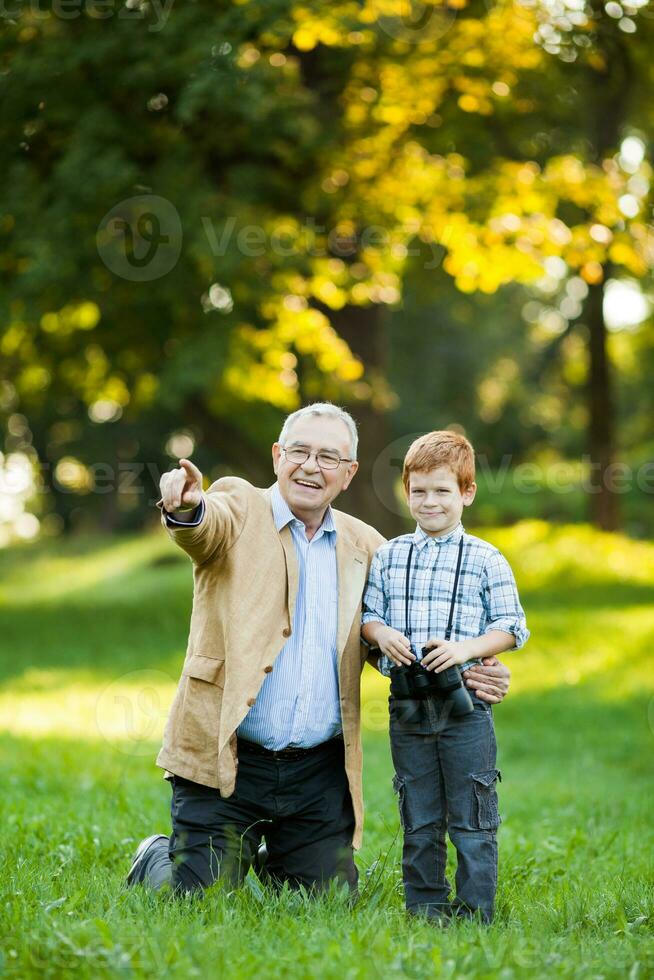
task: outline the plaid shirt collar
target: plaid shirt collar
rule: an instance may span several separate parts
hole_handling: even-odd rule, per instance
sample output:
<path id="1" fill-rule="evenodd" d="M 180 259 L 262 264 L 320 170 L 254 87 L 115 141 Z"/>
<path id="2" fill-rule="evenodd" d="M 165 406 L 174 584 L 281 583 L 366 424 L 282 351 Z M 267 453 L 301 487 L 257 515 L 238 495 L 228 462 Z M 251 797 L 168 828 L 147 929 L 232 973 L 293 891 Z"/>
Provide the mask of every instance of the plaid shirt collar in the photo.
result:
<path id="1" fill-rule="evenodd" d="M 282 495 L 279 484 L 275 483 L 271 489 L 271 500 L 273 516 L 277 530 L 280 531 L 290 523 L 298 520 L 291 510 L 288 504 Z M 336 532 L 331 505 L 326 510 L 320 529 L 324 532 Z"/>
<path id="2" fill-rule="evenodd" d="M 457 544 L 464 533 L 463 524 L 460 522 L 455 528 L 447 534 L 442 536 L 431 536 L 424 531 L 418 524 L 413 536 L 413 542 L 416 548 L 420 550 L 426 546 L 439 546 L 450 543 Z"/>

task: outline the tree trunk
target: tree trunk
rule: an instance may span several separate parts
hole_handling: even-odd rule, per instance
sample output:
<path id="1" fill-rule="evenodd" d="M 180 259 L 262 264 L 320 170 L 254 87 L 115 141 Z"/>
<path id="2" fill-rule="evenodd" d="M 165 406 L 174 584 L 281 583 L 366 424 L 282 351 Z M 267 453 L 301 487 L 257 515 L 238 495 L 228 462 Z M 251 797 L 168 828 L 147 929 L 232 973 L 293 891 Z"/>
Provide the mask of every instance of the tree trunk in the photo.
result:
<path id="1" fill-rule="evenodd" d="M 607 332 L 603 310 L 605 278 L 601 283 L 590 286 L 586 307 L 586 320 L 590 335 L 589 344 L 588 399 L 590 416 L 589 421 L 589 450 L 592 469 L 590 484 L 590 502 L 591 518 L 596 525 L 604 530 L 616 530 L 619 526 L 619 500 L 611 484 L 611 468 L 614 457 L 614 401 L 611 369 L 607 349 Z M 605 276 L 610 272 L 607 266 Z"/>
<path id="2" fill-rule="evenodd" d="M 268 488 L 275 480 L 271 455 L 261 452 L 261 447 L 248 440 L 247 432 L 223 416 L 216 416 L 208 409 L 202 397 L 197 395 L 187 399 L 182 417 L 200 429 L 204 446 L 216 453 L 219 460 L 228 466 L 235 467 L 237 471 L 256 486 Z"/>
<path id="3" fill-rule="evenodd" d="M 374 465 L 392 440 L 388 409 L 376 406 L 374 400 L 349 407 L 358 424 L 359 434 L 359 469 L 350 487 L 338 498 L 337 506 L 372 525 L 387 537 L 395 536 L 405 530 L 401 517 L 383 502 L 393 499 L 393 485 L 398 474 L 390 467 Z M 322 308 L 337 332 L 348 344 L 353 353 L 361 358 L 370 374 L 386 378 L 388 366 L 388 328 L 387 309 L 379 305 L 365 307 L 348 306 L 338 311 Z"/>
<path id="4" fill-rule="evenodd" d="M 604 289 L 611 272 L 611 262 L 604 265 L 602 282 L 590 286 L 584 314 L 590 334 L 588 392 L 589 418 L 588 443 L 591 465 L 591 489 L 589 507 L 591 521 L 604 530 L 616 530 L 619 526 L 618 499 L 611 482 L 611 471 L 615 450 L 614 434 L 615 400 L 612 374 L 607 351 L 607 333 L 603 310 Z M 589 123 L 589 138 L 592 162 L 601 167 L 605 159 L 617 149 L 633 85 L 633 74 L 627 40 L 614 21 L 605 18 L 601 11 L 596 45 L 601 57 L 600 61 L 591 64 L 588 71 Z"/>

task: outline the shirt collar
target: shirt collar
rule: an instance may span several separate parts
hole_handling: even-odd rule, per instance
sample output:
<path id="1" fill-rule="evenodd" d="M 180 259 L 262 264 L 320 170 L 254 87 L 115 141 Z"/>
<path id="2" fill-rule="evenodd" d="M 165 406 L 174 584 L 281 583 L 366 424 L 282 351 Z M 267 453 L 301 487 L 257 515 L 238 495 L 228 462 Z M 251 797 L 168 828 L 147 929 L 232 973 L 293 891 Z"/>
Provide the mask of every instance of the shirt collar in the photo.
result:
<path id="1" fill-rule="evenodd" d="M 291 510 L 289 506 L 281 493 L 278 482 L 276 482 L 271 489 L 271 499 L 273 518 L 278 532 L 291 523 L 298 520 Z M 336 528 L 331 507 L 330 505 L 326 511 L 320 529 L 325 532 L 331 532 L 336 533 Z"/>
<path id="2" fill-rule="evenodd" d="M 413 542 L 419 550 L 427 545 L 431 542 L 439 546 L 448 543 L 457 544 L 464 533 L 463 525 L 460 521 L 457 526 L 445 535 L 441 536 L 432 536 L 428 534 L 417 524 L 413 537 Z"/>

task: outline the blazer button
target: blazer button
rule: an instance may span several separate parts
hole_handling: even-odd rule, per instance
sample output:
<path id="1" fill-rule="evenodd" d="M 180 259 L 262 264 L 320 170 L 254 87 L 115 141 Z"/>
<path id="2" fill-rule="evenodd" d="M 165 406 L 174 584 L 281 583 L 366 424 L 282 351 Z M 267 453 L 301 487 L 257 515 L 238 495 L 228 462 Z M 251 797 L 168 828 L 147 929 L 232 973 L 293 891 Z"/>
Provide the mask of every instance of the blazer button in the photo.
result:
<path id="1" fill-rule="evenodd" d="M 273 668 L 272 665 L 268 665 L 264 667 L 264 671 L 265 673 L 269 673 L 272 672 Z"/>
<path id="2" fill-rule="evenodd" d="M 255 702 L 256 702 L 256 698 L 249 698 L 247 701 L 247 705 L 251 707 L 254 706 Z"/>
<path id="3" fill-rule="evenodd" d="M 282 631 L 282 635 L 285 637 L 289 637 L 291 634 L 291 629 L 288 627 L 284 627 Z"/>

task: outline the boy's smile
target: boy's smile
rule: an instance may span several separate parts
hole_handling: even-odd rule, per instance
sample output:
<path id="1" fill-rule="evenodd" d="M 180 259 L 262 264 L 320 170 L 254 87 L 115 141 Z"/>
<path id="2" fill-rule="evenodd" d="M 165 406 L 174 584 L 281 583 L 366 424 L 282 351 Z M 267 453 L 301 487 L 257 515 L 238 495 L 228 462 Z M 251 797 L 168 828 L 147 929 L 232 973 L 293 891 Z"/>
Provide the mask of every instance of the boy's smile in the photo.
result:
<path id="1" fill-rule="evenodd" d="M 410 513 L 424 531 L 431 536 L 443 536 L 453 530 L 460 522 L 464 506 L 469 506 L 474 499 L 477 484 L 473 483 L 465 490 L 461 492 L 456 475 L 449 466 L 441 466 L 425 472 L 414 471 L 410 473 L 408 502 Z"/>

